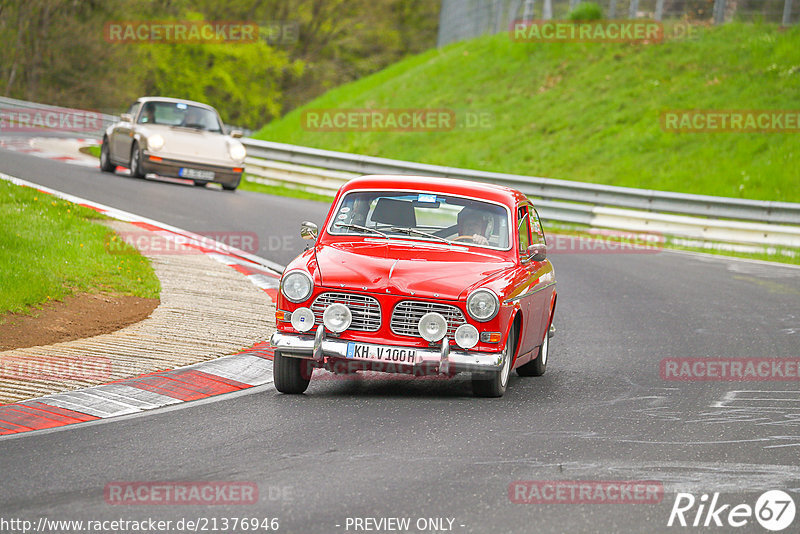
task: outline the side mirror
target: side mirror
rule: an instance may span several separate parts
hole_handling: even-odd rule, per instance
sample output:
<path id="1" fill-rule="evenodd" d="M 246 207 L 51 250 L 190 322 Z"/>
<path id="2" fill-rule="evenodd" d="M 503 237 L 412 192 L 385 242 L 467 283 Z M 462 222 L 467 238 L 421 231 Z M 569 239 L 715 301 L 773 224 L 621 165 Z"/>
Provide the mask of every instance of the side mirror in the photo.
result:
<path id="1" fill-rule="evenodd" d="M 547 246 L 542 243 L 534 244 L 529 246 L 526 251 L 527 256 L 533 261 L 541 262 L 545 260 L 547 256 Z"/>
<path id="2" fill-rule="evenodd" d="M 300 232 L 302 238 L 306 240 L 316 240 L 318 233 L 318 229 L 317 225 L 311 222 L 306 221 L 301 223 L 301 227 Z"/>
<path id="3" fill-rule="evenodd" d="M 239 130 L 232 130 L 230 134 L 231 137 L 234 138 L 242 138 L 243 136 L 243 132 Z"/>
<path id="4" fill-rule="evenodd" d="M 132 114 L 124 113 L 120 115 L 120 120 L 123 122 L 132 122 L 133 120 Z"/>

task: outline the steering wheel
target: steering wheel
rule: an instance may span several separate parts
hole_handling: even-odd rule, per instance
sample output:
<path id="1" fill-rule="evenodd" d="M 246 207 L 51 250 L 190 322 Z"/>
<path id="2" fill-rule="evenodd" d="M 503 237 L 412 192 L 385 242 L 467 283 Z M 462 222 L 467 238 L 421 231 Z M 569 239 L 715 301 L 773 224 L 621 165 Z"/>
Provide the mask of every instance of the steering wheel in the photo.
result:
<path id="1" fill-rule="evenodd" d="M 475 243 L 473 236 L 469 235 L 463 235 L 452 239 L 452 241 L 464 241 L 468 240 L 473 243 Z"/>

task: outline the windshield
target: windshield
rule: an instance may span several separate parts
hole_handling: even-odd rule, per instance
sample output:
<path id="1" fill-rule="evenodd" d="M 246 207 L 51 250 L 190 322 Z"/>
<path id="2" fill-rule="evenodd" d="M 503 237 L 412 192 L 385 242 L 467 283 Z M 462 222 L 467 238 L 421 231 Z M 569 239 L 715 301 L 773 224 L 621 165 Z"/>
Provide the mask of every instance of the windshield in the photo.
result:
<path id="1" fill-rule="evenodd" d="M 190 128 L 213 132 L 222 132 L 222 128 L 216 113 L 208 109 L 183 103 L 163 102 L 145 102 L 142 107 L 137 123 L 142 124 L 152 124 Z"/>
<path id="2" fill-rule="evenodd" d="M 400 238 L 426 241 L 445 242 L 505 250 L 510 249 L 508 212 L 503 206 L 468 198 L 431 193 L 373 191 L 367 192 L 360 191 L 347 193 L 340 203 L 327 232 L 332 235 L 366 235 L 380 239 Z"/>

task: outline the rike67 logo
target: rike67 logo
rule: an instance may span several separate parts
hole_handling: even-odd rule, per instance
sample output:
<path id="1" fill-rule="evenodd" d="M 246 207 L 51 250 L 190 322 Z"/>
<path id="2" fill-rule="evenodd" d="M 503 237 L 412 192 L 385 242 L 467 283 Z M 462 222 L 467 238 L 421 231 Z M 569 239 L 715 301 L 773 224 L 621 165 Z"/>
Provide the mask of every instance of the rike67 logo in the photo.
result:
<path id="1" fill-rule="evenodd" d="M 770 531 L 781 531 L 792 525 L 796 512 L 796 508 L 793 498 L 785 492 L 780 490 L 770 490 L 759 496 L 754 506 L 744 503 L 734 505 L 720 502 L 720 493 L 714 493 L 710 501 L 708 494 L 704 494 L 698 499 L 690 493 L 678 493 L 668 520 L 667 526 L 696 527 L 727 527 L 738 528 L 749 524 L 753 518 L 764 528 Z"/>

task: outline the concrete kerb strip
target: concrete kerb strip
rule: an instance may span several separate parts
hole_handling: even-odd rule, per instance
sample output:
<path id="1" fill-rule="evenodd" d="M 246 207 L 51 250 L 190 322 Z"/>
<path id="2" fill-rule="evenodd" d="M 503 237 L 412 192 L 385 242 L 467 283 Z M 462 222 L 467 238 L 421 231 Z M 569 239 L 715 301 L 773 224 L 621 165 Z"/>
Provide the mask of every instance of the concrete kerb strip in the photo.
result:
<path id="1" fill-rule="evenodd" d="M 2 179 L 94 209 L 117 220 L 109 224 L 117 230 L 132 228 L 137 232 L 151 232 L 158 239 L 173 240 L 198 250 L 190 254 L 144 254 L 149 257 L 162 284 L 162 303 L 148 319 L 112 333 L 48 346 L 0 352 L 0 364 L 4 358 L 18 362 L 25 359 L 47 366 L 48 362 L 98 360 L 106 362 L 107 374 L 99 377 L 66 377 L 44 380 L 4 378 L 0 368 L 0 401 L 20 401 L 13 404 L 0 405 L 0 437 L 116 416 L 126 415 L 266 384 L 272 381 L 272 351 L 267 340 L 274 326 L 274 305 L 282 266 L 199 235 L 0 173 Z M 110 383 L 76 389 L 103 382 Z M 176 364 L 187 366 L 172 369 Z"/>

